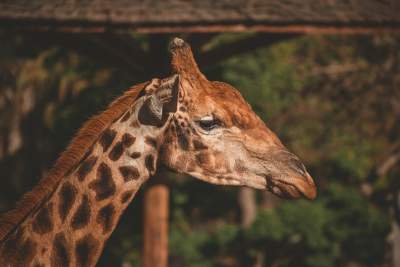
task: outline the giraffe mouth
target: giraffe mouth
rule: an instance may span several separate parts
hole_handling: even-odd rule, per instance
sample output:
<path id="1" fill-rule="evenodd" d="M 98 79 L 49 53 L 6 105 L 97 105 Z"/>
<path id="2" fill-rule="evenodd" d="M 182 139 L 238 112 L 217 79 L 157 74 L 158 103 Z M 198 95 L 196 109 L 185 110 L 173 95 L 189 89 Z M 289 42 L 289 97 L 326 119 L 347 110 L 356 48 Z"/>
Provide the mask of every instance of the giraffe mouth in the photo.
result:
<path id="1" fill-rule="evenodd" d="M 278 179 L 274 179 L 270 176 L 266 176 L 267 184 L 267 189 L 274 194 L 282 198 L 291 199 L 296 199 L 304 197 L 311 200 L 316 198 L 317 192 L 315 184 L 308 173 L 306 177 L 300 176 L 302 177 L 297 177 L 285 180 Z"/>

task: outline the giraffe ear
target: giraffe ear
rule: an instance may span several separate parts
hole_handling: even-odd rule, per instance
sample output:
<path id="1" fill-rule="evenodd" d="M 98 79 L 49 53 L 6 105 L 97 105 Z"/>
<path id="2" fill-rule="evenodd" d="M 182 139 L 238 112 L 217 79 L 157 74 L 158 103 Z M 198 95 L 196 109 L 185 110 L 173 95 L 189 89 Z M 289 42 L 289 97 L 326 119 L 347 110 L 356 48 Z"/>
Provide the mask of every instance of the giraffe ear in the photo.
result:
<path id="1" fill-rule="evenodd" d="M 138 118 L 141 124 L 156 126 L 161 127 L 168 120 L 169 114 L 175 112 L 177 108 L 177 103 L 179 87 L 179 75 L 175 74 L 173 76 L 160 80 L 159 86 L 155 89 L 145 101 L 139 111 Z"/>

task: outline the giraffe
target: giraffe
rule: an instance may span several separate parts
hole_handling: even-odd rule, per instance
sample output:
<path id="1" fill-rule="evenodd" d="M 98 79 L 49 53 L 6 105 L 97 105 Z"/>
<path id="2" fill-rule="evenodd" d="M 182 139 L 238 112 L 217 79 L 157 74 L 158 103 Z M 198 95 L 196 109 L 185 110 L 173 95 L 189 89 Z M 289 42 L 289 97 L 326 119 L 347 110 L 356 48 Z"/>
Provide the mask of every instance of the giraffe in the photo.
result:
<path id="1" fill-rule="evenodd" d="M 0 266 L 95 266 L 105 243 L 115 228 L 121 215 L 134 197 L 140 186 L 154 174 L 159 166 L 163 165 L 174 171 L 184 173 L 213 184 L 244 186 L 260 189 L 266 189 L 283 198 L 304 198 L 312 199 L 316 197 L 316 186 L 299 158 L 287 150 L 278 138 L 251 109 L 236 89 L 225 83 L 208 80 L 200 71 L 195 61 L 189 45 L 181 39 L 175 37 L 170 44 L 172 75 L 163 79 L 155 78 L 150 81 L 132 87 L 112 103 L 105 111 L 86 122 L 47 175 L 30 192 L 26 193 L 13 209 L 0 216 Z"/>

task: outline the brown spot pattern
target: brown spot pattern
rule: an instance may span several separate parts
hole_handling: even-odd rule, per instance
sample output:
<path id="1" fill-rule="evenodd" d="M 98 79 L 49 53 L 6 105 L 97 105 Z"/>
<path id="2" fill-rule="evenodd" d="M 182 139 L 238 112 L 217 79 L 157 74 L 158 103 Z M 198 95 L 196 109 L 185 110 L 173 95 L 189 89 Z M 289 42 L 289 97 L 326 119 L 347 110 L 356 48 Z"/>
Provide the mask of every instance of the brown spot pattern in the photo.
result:
<path id="1" fill-rule="evenodd" d="M 94 238 L 92 234 L 87 234 L 76 242 L 75 250 L 76 262 L 76 266 L 79 267 L 84 267 L 92 265 L 93 262 L 96 258 L 97 251 L 99 250 L 99 242 Z"/>
<path id="2" fill-rule="evenodd" d="M 145 139 L 145 143 L 153 147 L 153 148 L 157 148 L 157 140 L 155 138 L 148 136 L 146 136 Z"/>
<path id="3" fill-rule="evenodd" d="M 131 191 L 127 191 L 122 194 L 121 197 L 121 203 L 123 203 L 123 204 L 127 202 L 130 199 L 134 192 L 132 189 Z"/>
<path id="4" fill-rule="evenodd" d="M 88 224 L 89 222 L 90 217 L 91 213 L 91 210 L 88 197 L 87 195 L 83 195 L 82 200 L 80 204 L 72 218 L 71 227 L 75 230 L 82 228 Z"/>
<path id="5" fill-rule="evenodd" d="M 140 176 L 139 172 L 137 168 L 133 166 L 123 166 L 118 168 L 121 174 L 124 179 L 125 182 L 138 179 Z"/>
<path id="6" fill-rule="evenodd" d="M 44 234 L 50 232 L 53 228 L 53 224 L 51 216 L 53 207 L 52 203 L 47 204 L 49 205 L 44 205 L 39 211 L 36 216 L 33 222 L 32 229 L 35 232 L 39 234 Z"/>
<path id="7" fill-rule="evenodd" d="M 209 163 L 209 155 L 206 153 L 200 153 L 195 156 L 195 157 L 198 164 L 199 165 L 201 166 L 206 165 Z"/>
<path id="8" fill-rule="evenodd" d="M 106 129 L 102 135 L 99 141 L 100 144 L 103 148 L 103 152 L 106 152 L 114 140 L 116 136 L 117 132 L 115 130 L 107 129 Z"/>
<path id="9" fill-rule="evenodd" d="M 21 245 L 22 241 L 22 232 L 20 228 L 7 239 L 1 248 L 0 253 L 0 263 L 4 263 L 2 262 L 9 259 L 11 266 L 13 263 L 16 259 L 15 254 L 16 254 L 18 249 Z"/>
<path id="10" fill-rule="evenodd" d="M 134 159 L 136 159 L 140 157 L 141 155 L 141 153 L 139 152 L 134 152 L 130 154 L 130 157 Z"/>
<path id="11" fill-rule="evenodd" d="M 106 206 L 102 207 L 99 211 L 97 215 L 96 222 L 102 226 L 103 230 L 103 234 L 107 233 L 108 232 L 112 229 L 115 210 L 114 206 L 111 204 L 107 204 Z"/>
<path id="12" fill-rule="evenodd" d="M 59 214 L 62 222 L 64 222 L 70 211 L 76 199 L 77 191 L 77 189 L 69 182 L 65 182 L 62 186 L 59 193 Z"/>
<path id="13" fill-rule="evenodd" d="M 51 266 L 53 267 L 57 267 L 61 266 L 65 267 L 70 266 L 70 255 L 68 250 L 67 241 L 63 232 L 60 233 L 56 234 L 55 239 L 54 237 L 53 245 L 51 261 Z"/>
<path id="14" fill-rule="evenodd" d="M 28 238 L 21 246 L 17 248 L 17 252 L 15 260 L 16 260 L 16 264 L 11 266 L 29 266 L 31 263 L 36 253 L 36 250 L 37 244 L 33 241 Z"/>
<path id="15" fill-rule="evenodd" d="M 194 139 L 193 142 L 193 146 L 195 150 L 203 150 L 209 148 L 205 145 L 200 141 L 196 139 Z"/>
<path id="16" fill-rule="evenodd" d="M 28 238 L 23 240 L 22 234 L 23 230 L 19 229 L 19 230 L 10 236 L 8 240 L 4 242 L 0 248 L 0 266 L 29 266 L 31 265 L 37 250 L 37 243 Z"/>
<path id="17" fill-rule="evenodd" d="M 78 169 L 77 174 L 79 181 L 83 181 L 91 170 L 92 170 L 98 158 L 95 156 L 91 156 L 84 161 L 82 163 Z"/>
<path id="18" fill-rule="evenodd" d="M 90 188 L 96 192 L 96 200 L 99 201 L 107 198 L 111 196 L 115 193 L 116 187 L 116 186 L 112 178 L 112 175 L 110 167 L 108 167 L 105 163 L 101 163 L 98 168 L 97 171 L 97 178 L 89 184 L 89 188 Z"/>
<path id="19" fill-rule="evenodd" d="M 137 138 L 127 133 L 125 133 L 122 137 L 122 142 L 125 147 L 130 147 L 135 141 L 136 139 Z"/>
<path id="20" fill-rule="evenodd" d="M 123 142 L 121 141 L 120 141 L 116 143 L 112 150 L 111 150 L 109 154 L 109 158 L 114 161 L 117 161 L 121 156 L 123 152 L 124 148 Z"/>
<path id="21" fill-rule="evenodd" d="M 190 149 L 189 148 L 189 143 L 188 138 L 185 133 L 181 127 L 177 125 L 176 127 L 176 131 L 178 143 L 181 149 L 186 150 Z"/>

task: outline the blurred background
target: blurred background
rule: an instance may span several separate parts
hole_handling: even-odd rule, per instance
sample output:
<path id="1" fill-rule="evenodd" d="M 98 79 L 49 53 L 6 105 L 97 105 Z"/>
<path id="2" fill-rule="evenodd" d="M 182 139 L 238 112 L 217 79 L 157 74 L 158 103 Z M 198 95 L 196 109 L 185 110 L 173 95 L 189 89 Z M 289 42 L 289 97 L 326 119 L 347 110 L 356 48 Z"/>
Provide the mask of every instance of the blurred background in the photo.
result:
<path id="1" fill-rule="evenodd" d="M 98 0 L 80 4 L 70 1 L 57 1 L 53 4 L 43 0 L 33 3 L 5 0 L 0 6 L 0 213 L 9 209 L 22 194 L 31 189 L 46 172 L 83 122 L 106 107 L 112 100 L 132 85 L 168 74 L 168 42 L 173 36 L 181 37 L 191 44 L 196 58 L 208 79 L 228 82 L 239 90 L 255 111 L 292 151 L 301 158 L 318 185 L 318 198 L 314 201 L 289 201 L 279 199 L 267 192 L 241 188 L 210 185 L 192 178 L 163 171 L 160 176 L 169 192 L 168 266 L 274 266 L 331 267 L 400 266 L 400 22 L 395 1 L 330 1 L 329 6 L 311 5 L 311 1 L 255 1 L 245 4 L 234 1 L 218 5 L 194 4 L 184 1 L 166 1 L 161 9 L 155 1 L 139 3 L 119 0 L 112 2 Z M 144 185 L 127 210 L 107 244 L 98 266 L 141 266 L 143 237 L 143 197 L 149 185 Z"/>

